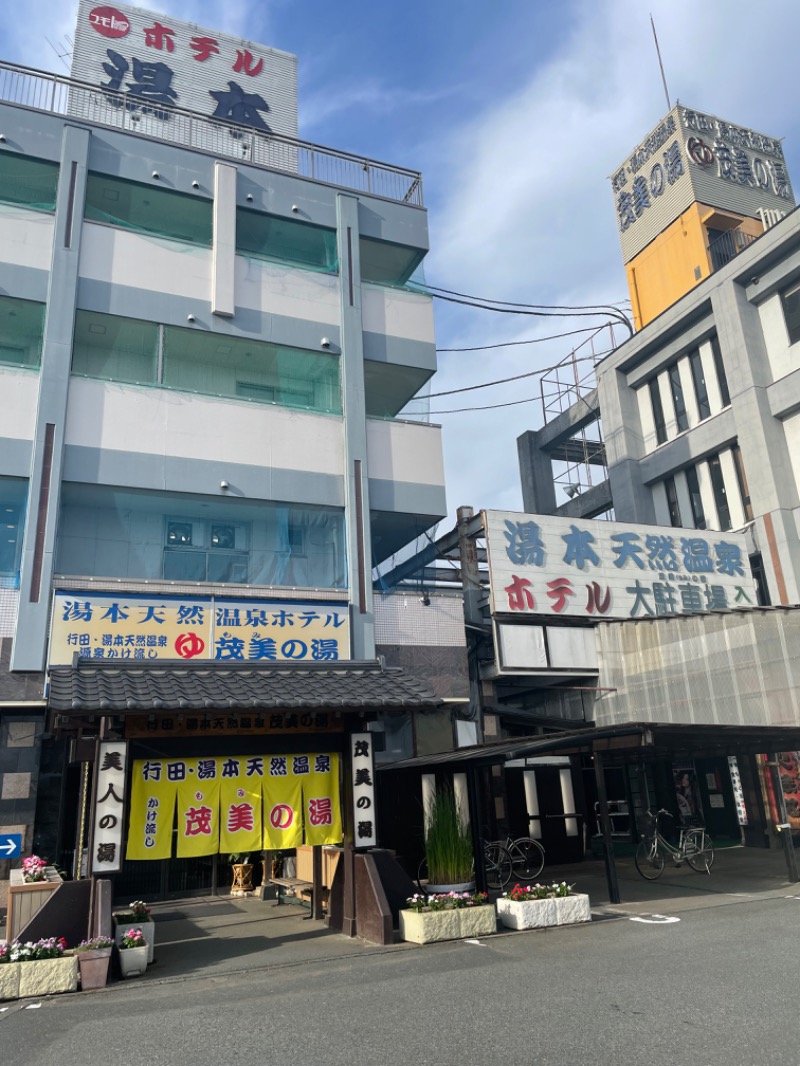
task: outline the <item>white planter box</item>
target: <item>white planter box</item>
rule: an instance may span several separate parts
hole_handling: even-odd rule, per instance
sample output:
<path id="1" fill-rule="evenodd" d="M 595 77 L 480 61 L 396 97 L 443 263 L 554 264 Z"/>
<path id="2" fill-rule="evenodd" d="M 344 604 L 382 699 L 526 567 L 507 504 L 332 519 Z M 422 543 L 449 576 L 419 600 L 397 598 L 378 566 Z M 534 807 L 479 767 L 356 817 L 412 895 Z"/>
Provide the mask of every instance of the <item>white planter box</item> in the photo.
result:
<path id="1" fill-rule="evenodd" d="M 430 942 L 488 935 L 496 931 L 496 918 L 493 905 L 483 905 L 481 906 L 439 911 L 426 911 L 400 910 L 400 939 L 421 944 Z"/>
<path id="2" fill-rule="evenodd" d="M 496 901 L 498 917 L 503 925 L 512 929 L 529 929 L 578 923 L 591 920 L 589 896 L 585 894 L 572 894 L 561 898 L 523 901 L 515 901 L 502 897 Z"/>
<path id="3" fill-rule="evenodd" d="M 78 960 L 74 955 L 59 958 L 29 961 L 19 963 L 20 970 L 19 981 L 19 998 L 38 997 L 51 994 L 76 991 L 78 982 Z"/>
<path id="4" fill-rule="evenodd" d="M 128 978 L 141 975 L 145 973 L 147 966 L 147 951 L 146 947 L 137 947 L 119 949 L 120 969 L 123 978 Z"/>
<path id="5" fill-rule="evenodd" d="M 154 956 L 155 934 L 155 923 L 151 921 L 132 920 L 125 923 L 116 922 L 114 935 L 115 943 L 118 948 L 125 934 L 131 929 L 135 929 L 141 931 L 147 944 L 148 954 L 147 960 L 148 964 L 152 963 Z"/>
<path id="6" fill-rule="evenodd" d="M 16 962 L 0 964 L 0 1000 L 16 999 L 19 995 L 19 973 L 21 964 Z"/>

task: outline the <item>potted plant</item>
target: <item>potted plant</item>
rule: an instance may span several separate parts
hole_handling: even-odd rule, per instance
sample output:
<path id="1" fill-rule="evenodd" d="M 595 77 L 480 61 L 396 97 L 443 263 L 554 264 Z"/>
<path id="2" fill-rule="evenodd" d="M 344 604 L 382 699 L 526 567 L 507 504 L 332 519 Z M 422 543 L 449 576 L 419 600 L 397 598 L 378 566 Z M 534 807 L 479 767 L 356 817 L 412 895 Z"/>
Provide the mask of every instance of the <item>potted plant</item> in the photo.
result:
<path id="1" fill-rule="evenodd" d="M 451 787 L 438 788 L 427 807 L 427 827 L 425 835 L 425 848 L 429 883 L 427 887 L 428 893 L 463 892 L 474 888 L 473 871 L 474 862 L 471 834 L 461 815 L 459 804 Z"/>
<path id="2" fill-rule="evenodd" d="M 232 866 L 232 879 L 231 894 L 239 895 L 253 890 L 252 877 L 253 865 L 250 861 L 250 855 L 243 853 L 230 853 L 229 860 Z"/>
<path id="3" fill-rule="evenodd" d="M 19 998 L 25 998 L 72 991 L 77 989 L 78 964 L 75 956 L 65 954 L 67 945 L 65 939 L 52 937 L 33 942 L 22 943 L 15 941 L 11 943 L 10 962 L 20 962 L 19 975 Z"/>
<path id="4" fill-rule="evenodd" d="M 16 999 L 19 995 L 19 962 L 12 958 L 12 943 L 6 940 L 0 940 L 0 1000 Z"/>
<path id="5" fill-rule="evenodd" d="M 115 929 L 115 941 L 118 947 L 127 929 L 133 927 L 141 930 L 148 947 L 148 965 L 154 961 L 155 927 L 151 914 L 151 909 L 144 901 L 136 900 L 123 910 L 114 913 Z"/>
<path id="6" fill-rule="evenodd" d="M 85 990 L 101 988 L 106 986 L 111 952 L 114 942 L 110 937 L 98 936 L 81 942 L 77 950 L 81 989 Z"/>
<path id="7" fill-rule="evenodd" d="M 516 885 L 497 900 L 497 912 L 502 924 L 511 929 L 526 929 L 578 923 L 591 920 L 589 895 L 572 892 L 572 887 L 563 881 L 545 885 Z"/>
<path id="8" fill-rule="evenodd" d="M 131 928 L 124 932 L 118 944 L 120 965 L 120 969 L 123 979 L 140 975 L 146 971 L 148 955 L 148 947 L 142 930 L 138 928 Z"/>
<path id="9" fill-rule="evenodd" d="M 496 919 L 494 907 L 487 903 L 488 896 L 484 893 L 454 892 L 439 894 L 416 894 L 407 900 L 408 908 L 400 911 L 400 936 L 404 940 L 422 944 L 435 941 L 487 935 L 496 932 Z"/>

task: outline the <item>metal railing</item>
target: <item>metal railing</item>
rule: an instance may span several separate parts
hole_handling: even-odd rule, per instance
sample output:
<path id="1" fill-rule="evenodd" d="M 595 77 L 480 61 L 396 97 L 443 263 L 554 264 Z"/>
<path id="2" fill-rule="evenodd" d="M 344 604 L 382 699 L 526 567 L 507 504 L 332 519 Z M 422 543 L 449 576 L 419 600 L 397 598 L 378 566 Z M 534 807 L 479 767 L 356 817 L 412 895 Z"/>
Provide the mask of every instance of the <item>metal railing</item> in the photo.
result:
<path id="1" fill-rule="evenodd" d="M 420 173 L 274 133 L 256 130 L 249 126 L 211 118 L 182 108 L 163 105 L 47 72 L 43 72 L 0 61 L 0 102 L 52 113 L 241 161 L 248 164 L 285 172 L 332 185 L 422 207 L 422 182 Z"/>
<path id="2" fill-rule="evenodd" d="M 759 236 L 746 232 L 738 227 L 722 233 L 717 237 L 710 241 L 708 246 L 711 268 L 712 272 L 721 268 L 734 258 Z"/>

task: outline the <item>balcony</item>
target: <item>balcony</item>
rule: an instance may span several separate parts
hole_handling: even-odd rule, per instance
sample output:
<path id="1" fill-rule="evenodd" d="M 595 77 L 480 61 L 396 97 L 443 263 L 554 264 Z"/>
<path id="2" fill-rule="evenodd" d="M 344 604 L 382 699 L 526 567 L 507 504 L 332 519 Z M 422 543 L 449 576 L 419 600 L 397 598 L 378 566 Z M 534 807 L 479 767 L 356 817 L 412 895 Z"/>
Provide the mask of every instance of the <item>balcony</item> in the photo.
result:
<path id="1" fill-rule="evenodd" d="M 423 204 L 421 174 L 413 171 L 273 133 L 265 134 L 250 127 L 213 119 L 188 110 L 159 104 L 157 114 L 131 109 L 125 95 L 55 74 L 0 61 L 0 102 L 63 116 L 239 161 L 266 169 L 281 171 L 327 184 L 419 207 Z"/>

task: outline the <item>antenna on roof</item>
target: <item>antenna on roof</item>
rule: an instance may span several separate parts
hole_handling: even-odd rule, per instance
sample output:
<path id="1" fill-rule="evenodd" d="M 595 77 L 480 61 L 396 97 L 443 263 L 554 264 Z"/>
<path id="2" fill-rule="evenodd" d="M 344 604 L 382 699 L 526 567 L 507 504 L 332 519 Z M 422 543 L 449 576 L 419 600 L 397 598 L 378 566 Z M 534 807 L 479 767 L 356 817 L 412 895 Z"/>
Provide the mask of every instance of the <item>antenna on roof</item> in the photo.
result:
<path id="1" fill-rule="evenodd" d="M 72 43 L 67 35 L 65 35 L 65 45 L 61 45 L 59 50 L 45 35 L 45 39 L 59 60 L 64 64 L 65 68 L 69 71 L 69 65 L 66 61 L 66 57 L 71 57 L 72 53 Z"/>
<path id="2" fill-rule="evenodd" d="M 650 14 L 650 19 L 660 70 L 665 94 L 668 108 L 670 111 L 672 107 L 668 90 L 657 34 L 652 14 Z"/>

